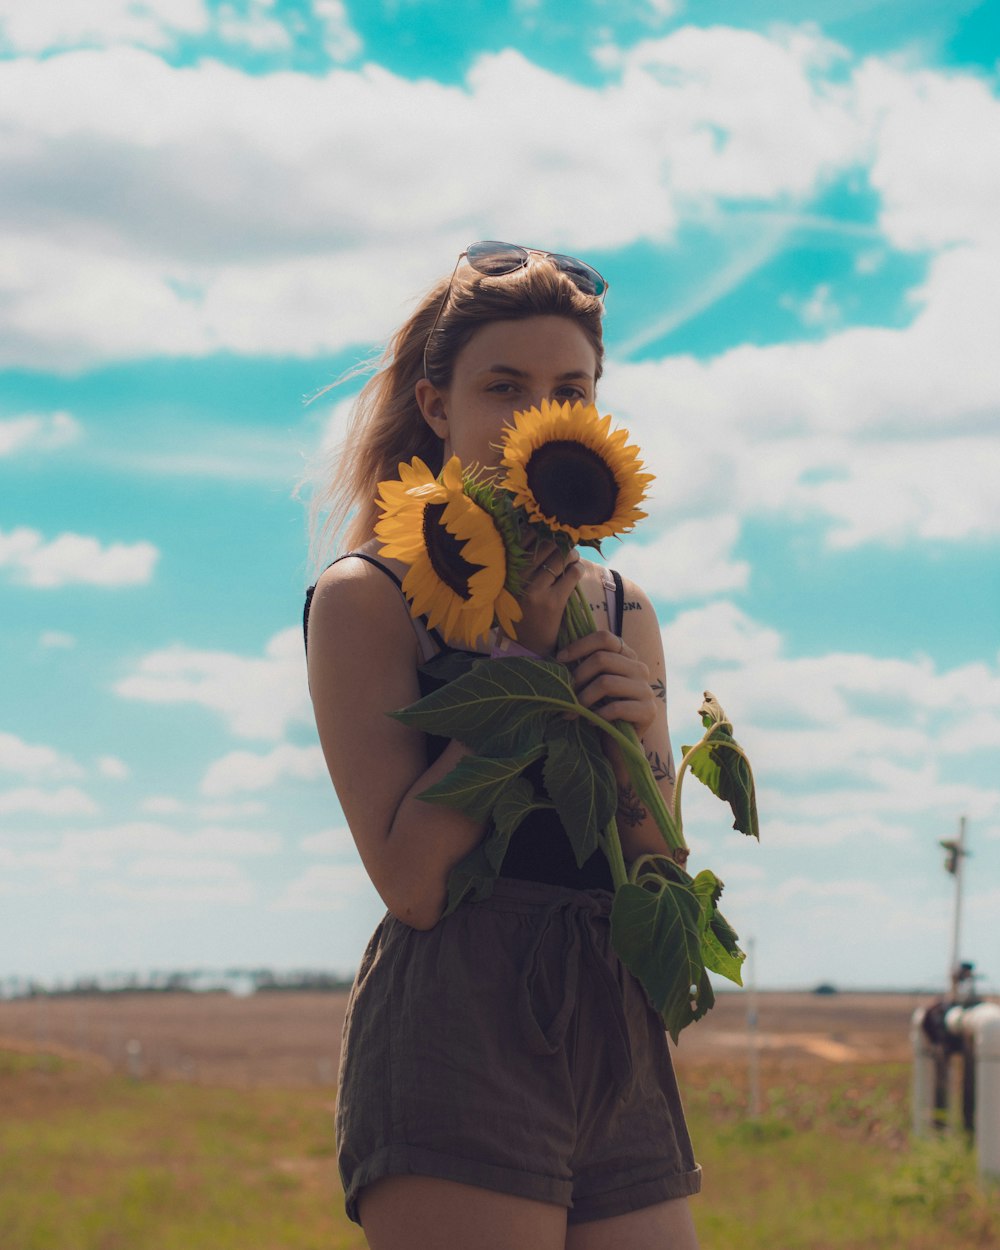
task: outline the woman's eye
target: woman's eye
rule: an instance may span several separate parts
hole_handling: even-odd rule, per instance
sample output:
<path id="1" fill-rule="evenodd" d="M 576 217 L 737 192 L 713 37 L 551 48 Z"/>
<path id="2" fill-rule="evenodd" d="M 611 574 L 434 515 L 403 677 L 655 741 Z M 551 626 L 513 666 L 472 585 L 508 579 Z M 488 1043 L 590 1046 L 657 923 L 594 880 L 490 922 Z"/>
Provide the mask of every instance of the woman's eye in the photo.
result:
<path id="1" fill-rule="evenodd" d="M 584 403 L 588 402 L 588 397 L 586 391 L 582 388 L 578 386 L 564 386 L 555 393 L 560 397 L 574 401 L 579 400 Z"/>

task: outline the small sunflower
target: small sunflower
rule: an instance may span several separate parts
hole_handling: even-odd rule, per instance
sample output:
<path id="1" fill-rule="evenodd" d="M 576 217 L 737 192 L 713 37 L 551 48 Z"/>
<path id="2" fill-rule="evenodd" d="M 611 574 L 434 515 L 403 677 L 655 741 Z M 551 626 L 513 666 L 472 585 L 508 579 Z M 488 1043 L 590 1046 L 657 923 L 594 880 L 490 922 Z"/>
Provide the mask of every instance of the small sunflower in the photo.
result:
<path id="1" fill-rule="evenodd" d="M 506 431 L 502 446 L 502 464 L 507 473 L 501 485 L 513 495 L 515 505 L 524 508 L 532 522 L 545 524 L 553 533 L 565 533 L 573 543 L 598 544 L 601 539 L 629 531 L 646 514 L 638 508 L 654 475 L 643 473 L 637 446 L 627 444 L 628 434 L 625 430 L 610 431 L 611 415 L 600 417 L 594 405 L 543 402 L 540 407 L 514 413 L 514 425 Z"/>
<path id="2" fill-rule="evenodd" d="M 491 514 L 467 494 L 459 459 L 453 455 L 437 479 L 420 457 L 399 465 L 399 480 L 380 482 L 376 501 L 381 513 L 374 532 L 381 542 L 380 553 L 410 565 L 402 583 L 414 617 L 426 617 L 430 628 L 440 628 L 447 640 L 471 646 L 488 632 L 496 620 L 510 637 L 514 637 L 514 623 L 522 617 L 521 609 L 508 588 L 508 554 L 502 533 Z"/>

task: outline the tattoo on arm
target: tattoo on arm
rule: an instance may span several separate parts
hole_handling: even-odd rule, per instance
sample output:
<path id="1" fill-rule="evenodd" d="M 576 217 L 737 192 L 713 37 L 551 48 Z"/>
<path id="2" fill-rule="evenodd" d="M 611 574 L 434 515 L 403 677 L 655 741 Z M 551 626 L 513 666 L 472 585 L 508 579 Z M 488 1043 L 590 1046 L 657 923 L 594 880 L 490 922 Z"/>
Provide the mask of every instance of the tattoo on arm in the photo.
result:
<path id="1" fill-rule="evenodd" d="M 658 679 L 650 685 L 655 697 L 666 703 L 666 688 L 665 683 L 662 679 Z"/>
<path id="2" fill-rule="evenodd" d="M 623 611 L 642 611 L 642 604 L 637 601 L 625 601 L 623 604 Z"/>
<path id="3" fill-rule="evenodd" d="M 646 751 L 646 757 L 650 764 L 654 777 L 658 781 L 666 780 L 671 782 L 675 781 L 675 770 L 672 759 L 668 758 L 666 762 L 656 751 Z"/>
<path id="4" fill-rule="evenodd" d="M 619 789 L 617 813 L 623 823 L 631 827 L 639 825 L 646 819 L 648 814 L 631 784 L 629 784 Z"/>

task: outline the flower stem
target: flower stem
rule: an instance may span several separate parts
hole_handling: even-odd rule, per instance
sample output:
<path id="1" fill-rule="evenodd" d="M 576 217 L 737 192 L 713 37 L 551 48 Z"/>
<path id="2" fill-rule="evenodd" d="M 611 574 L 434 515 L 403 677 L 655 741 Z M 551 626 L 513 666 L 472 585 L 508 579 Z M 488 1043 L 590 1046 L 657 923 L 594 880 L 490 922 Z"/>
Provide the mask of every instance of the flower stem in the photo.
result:
<path id="1" fill-rule="evenodd" d="M 611 723 L 588 709 L 581 708 L 581 713 L 605 730 L 619 746 L 623 754 L 630 779 L 639 797 L 649 809 L 673 857 L 679 862 L 678 854 L 686 861 L 688 849 L 682 834 L 679 816 L 679 807 L 675 801 L 674 812 L 670 810 L 660 791 L 634 728 L 630 723 L 622 721 Z M 567 607 L 567 618 L 573 610 L 575 618 L 571 629 L 582 623 L 586 626 L 575 637 L 595 632 L 596 626 L 591 609 L 581 589 L 577 585 Z"/>
<path id="2" fill-rule="evenodd" d="M 615 890 L 628 882 L 628 873 L 625 864 L 615 818 L 612 816 L 601 838 L 601 844 L 609 863 Z"/>

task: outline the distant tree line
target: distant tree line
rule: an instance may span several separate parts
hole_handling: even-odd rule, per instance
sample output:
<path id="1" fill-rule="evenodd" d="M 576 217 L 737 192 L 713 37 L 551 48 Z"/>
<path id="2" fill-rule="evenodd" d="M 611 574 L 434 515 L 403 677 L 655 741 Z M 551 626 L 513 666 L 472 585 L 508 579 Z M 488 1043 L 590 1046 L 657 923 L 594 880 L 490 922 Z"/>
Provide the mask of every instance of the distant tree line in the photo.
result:
<path id="1" fill-rule="evenodd" d="M 10 975 L 0 978 L 0 999 L 83 996 L 144 993 L 153 994 L 224 992 L 240 995 L 267 992 L 292 992 L 297 991 L 326 992 L 344 991 L 350 988 L 354 977 L 328 971 L 304 970 L 278 971 L 266 968 L 214 971 L 205 969 L 162 971 L 148 973 L 118 972 L 44 982 L 38 979 Z"/>

